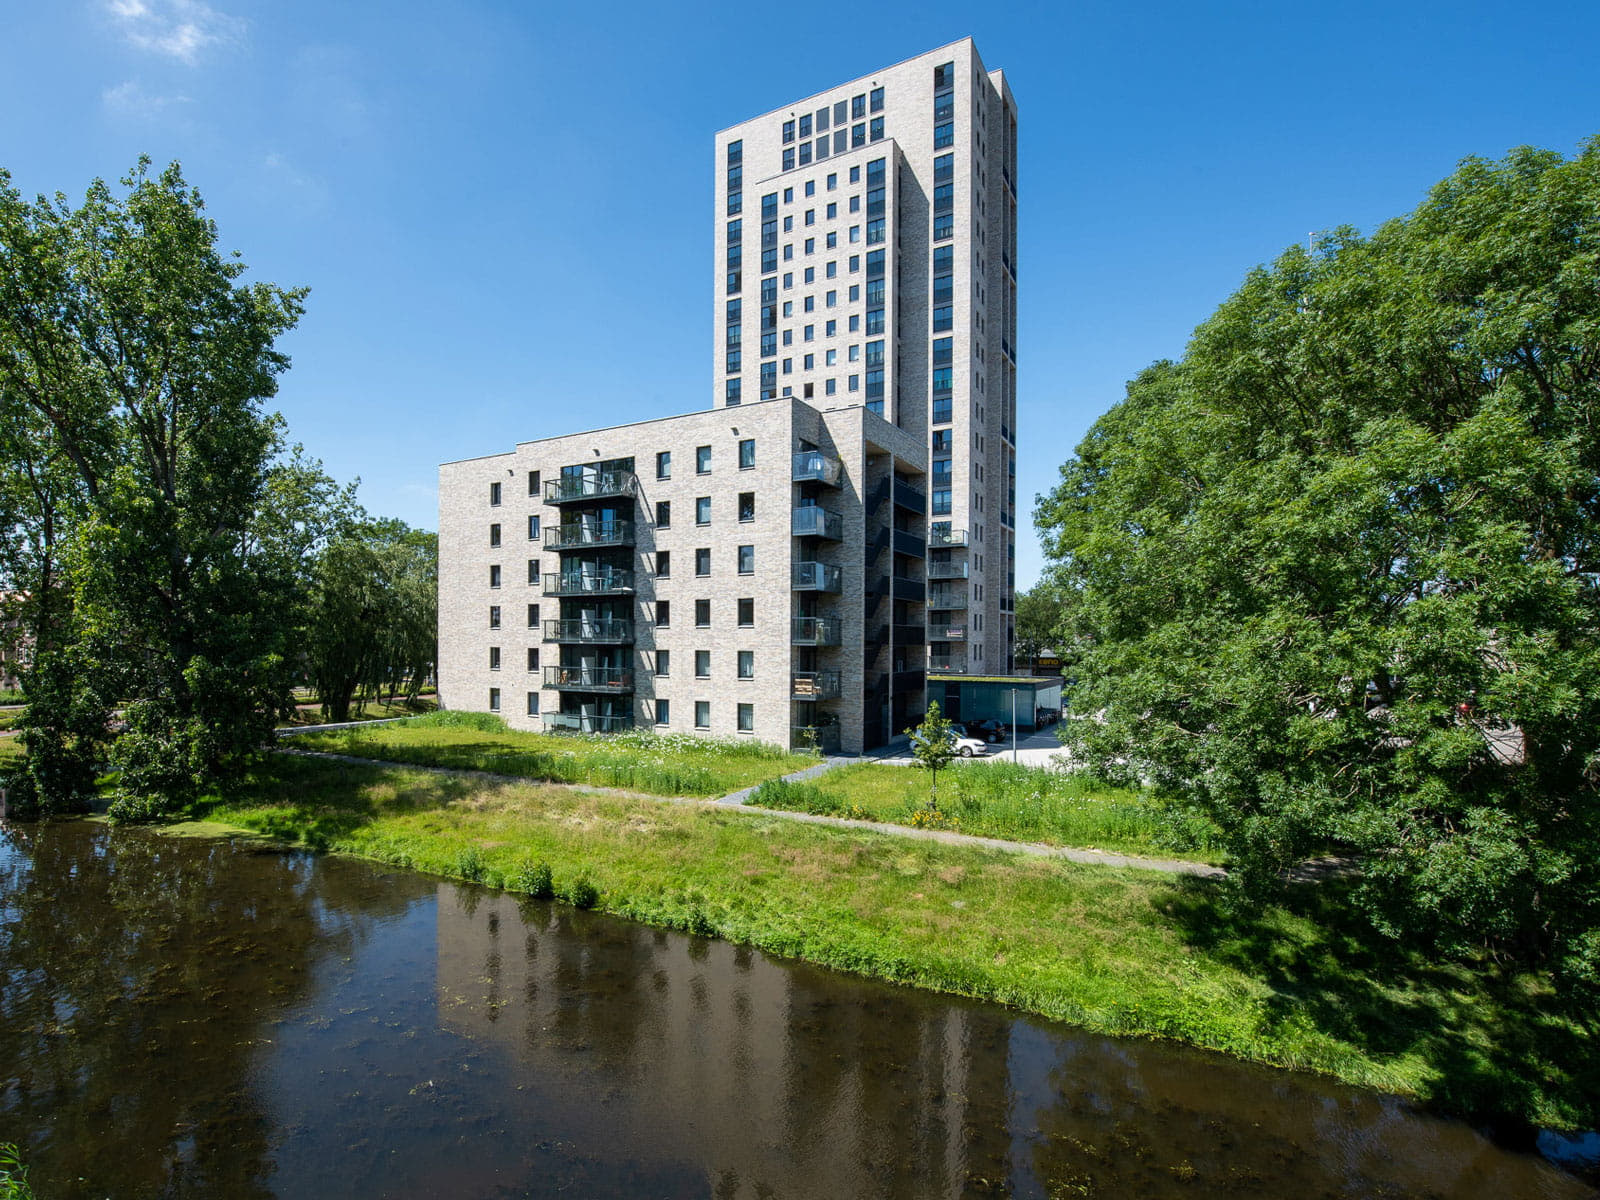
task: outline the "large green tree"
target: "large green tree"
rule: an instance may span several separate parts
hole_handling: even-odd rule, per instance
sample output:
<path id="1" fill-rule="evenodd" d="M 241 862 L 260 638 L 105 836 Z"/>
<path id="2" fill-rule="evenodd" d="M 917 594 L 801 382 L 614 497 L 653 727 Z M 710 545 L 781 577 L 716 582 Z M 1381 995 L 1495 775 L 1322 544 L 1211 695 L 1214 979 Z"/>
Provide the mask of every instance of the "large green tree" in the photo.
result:
<path id="1" fill-rule="evenodd" d="M 289 657 L 304 552 L 317 539 L 318 499 L 330 487 L 314 466 L 284 455 L 280 420 L 263 409 L 288 361 L 273 344 L 300 316 L 304 291 L 238 282 L 245 267 L 218 249 L 216 229 L 175 163 L 155 176 L 143 160 L 117 191 L 97 180 L 76 208 L 62 196 L 26 201 L 0 172 L 0 403 L 5 425 L 7 587 L 29 593 L 41 637 L 27 681 L 26 764 L 18 789 L 48 810 L 80 803 L 114 702 L 124 702 L 124 733 L 108 743 L 121 788 L 113 811 L 133 817 L 170 810 L 237 768 L 262 744 L 288 697 Z"/>
<path id="2" fill-rule="evenodd" d="M 1467 159 L 1416 211 L 1365 236 L 1344 228 L 1255 271 L 1195 334 L 1182 362 L 1152 365 L 1091 431 L 1036 514 L 1048 551 L 1078 595 L 1070 625 L 1080 647 L 1073 721 L 1068 735 L 1079 758 L 1106 773 L 1135 774 L 1204 804 L 1224 827 L 1246 886 L 1270 888 L 1285 863 L 1328 843 L 1352 847 L 1363 865 L 1362 899 L 1379 929 L 1454 950 L 1471 945 L 1562 964 L 1576 977 L 1600 976 L 1600 587 L 1600 142 L 1571 157 L 1522 148 L 1499 163 Z"/>

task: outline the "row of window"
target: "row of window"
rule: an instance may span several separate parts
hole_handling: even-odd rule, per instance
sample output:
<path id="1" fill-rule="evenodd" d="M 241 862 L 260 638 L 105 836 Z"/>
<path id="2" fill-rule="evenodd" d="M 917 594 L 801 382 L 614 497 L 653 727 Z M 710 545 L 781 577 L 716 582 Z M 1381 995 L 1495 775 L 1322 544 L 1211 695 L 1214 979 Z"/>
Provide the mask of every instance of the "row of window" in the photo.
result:
<path id="1" fill-rule="evenodd" d="M 869 107 L 872 114 L 883 111 L 885 100 L 885 89 L 879 86 L 868 93 L 855 95 L 849 102 L 848 118 L 846 111 L 846 101 L 840 100 L 830 105 L 825 105 L 814 113 L 806 113 L 784 122 L 782 126 L 782 140 L 785 145 L 793 142 L 797 135 L 803 139 L 811 136 L 813 131 L 820 133 L 828 130 L 830 124 L 837 126 L 845 124 L 847 120 L 857 120 L 867 115 Z"/>
<path id="2" fill-rule="evenodd" d="M 848 132 L 842 128 L 830 136 L 822 136 L 813 141 L 803 141 L 796 147 L 787 147 L 782 150 L 782 170 L 787 171 L 810 165 L 814 161 L 822 161 L 829 157 L 882 140 L 885 136 L 885 122 L 882 116 L 872 118 L 870 122 L 853 125 Z"/>
<path id="3" fill-rule="evenodd" d="M 954 310 L 954 252 L 952 246 L 936 244 L 953 237 L 954 181 L 954 152 L 934 157 L 933 241 L 931 303 L 931 327 L 934 334 L 953 330 Z M 935 337 L 932 344 L 933 379 L 930 413 L 931 425 L 950 424 L 953 419 L 953 338 Z M 954 145 L 954 62 L 948 62 L 934 67 L 934 149 Z M 951 511 L 951 459 L 935 457 L 932 462 L 933 480 L 930 515 L 948 515 Z M 946 454 L 950 445 L 949 431 L 934 432 L 936 455 L 941 432 Z"/>
<path id="4" fill-rule="evenodd" d="M 540 540 L 542 529 L 541 518 L 537 515 L 529 515 L 527 522 L 527 536 L 529 540 Z M 489 527 L 489 546 L 498 547 L 502 545 L 502 526 L 498 523 L 491 523 Z"/>
<path id="5" fill-rule="evenodd" d="M 751 650 L 737 650 L 736 655 L 736 679 L 746 681 L 755 680 L 755 652 Z M 696 649 L 695 654 L 694 678 L 707 679 L 712 678 L 712 651 L 708 649 Z M 671 652 L 667 649 L 659 649 L 654 652 L 654 676 L 658 678 L 671 678 Z M 540 648 L 530 646 L 527 650 L 527 671 L 531 673 L 539 671 L 541 666 Z M 488 666 L 491 671 L 502 670 L 502 649 L 498 646 L 490 646 L 488 650 Z"/>
<path id="6" fill-rule="evenodd" d="M 754 704 L 740 702 L 736 707 L 736 727 L 739 732 L 754 732 Z M 695 701 L 695 729 L 709 729 L 711 725 L 711 707 L 709 701 Z M 654 720 L 657 725 L 670 725 L 670 701 L 658 698 L 654 703 Z M 532 716 L 540 716 L 540 692 L 529 690 L 526 694 L 526 714 Z M 492 686 L 488 691 L 488 707 L 490 712 L 499 713 L 502 709 L 502 690 Z"/>
<path id="7" fill-rule="evenodd" d="M 754 469 L 756 463 L 756 439 L 742 439 L 738 444 L 738 467 L 742 470 Z M 695 470 L 697 475 L 706 475 L 712 473 L 712 446 L 702 445 L 695 448 Z M 672 479 L 673 456 L 671 450 L 656 453 L 655 476 L 659 481 Z M 738 308 L 729 307 L 729 318 L 736 321 L 738 317 Z"/>
<path id="8" fill-rule="evenodd" d="M 737 598 L 736 605 L 736 624 L 742 628 L 754 626 L 754 598 Z M 699 598 L 694 601 L 695 611 L 694 623 L 696 628 L 709 628 L 712 623 L 712 601 L 708 598 Z M 655 617 L 653 624 L 658 628 L 671 628 L 671 601 L 659 598 L 655 603 Z M 527 606 L 527 628 L 534 629 L 540 628 L 540 604 L 530 602 Z M 502 629 L 502 606 L 492 604 L 489 608 L 489 629 Z M 537 651 L 530 650 L 530 670 L 537 666 Z"/>

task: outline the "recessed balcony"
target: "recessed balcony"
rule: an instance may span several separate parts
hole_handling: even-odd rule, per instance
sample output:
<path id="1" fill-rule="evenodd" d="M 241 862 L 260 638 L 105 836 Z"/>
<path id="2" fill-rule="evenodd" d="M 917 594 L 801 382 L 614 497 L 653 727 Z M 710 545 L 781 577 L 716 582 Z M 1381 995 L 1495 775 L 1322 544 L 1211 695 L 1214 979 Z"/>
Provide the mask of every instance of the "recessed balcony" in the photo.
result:
<path id="1" fill-rule="evenodd" d="M 563 551 L 611 546 L 633 546 L 635 539 L 635 527 L 633 521 L 600 522 L 565 524 L 548 528 L 544 535 L 544 544 L 546 548 Z"/>
<path id="2" fill-rule="evenodd" d="M 543 623 L 543 641 L 580 644 L 618 644 L 631 643 L 634 639 L 633 621 L 623 618 L 596 618 L 548 620 Z"/>
<path id="3" fill-rule="evenodd" d="M 792 621 L 792 630 L 791 641 L 793 645 L 825 647 L 836 647 L 841 645 L 842 635 L 841 622 L 835 618 L 809 617 L 794 617 Z"/>
<path id="4" fill-rule="evenodd" d="M 840 671 L 835 670 L 812 672 L 798 672 L 793 675 L 791 695 L 793 699 L 803 701 L 819 701 L 837 699 L 841 693 Z"/>
<path id="5" fill-rule="evenodd" d="M 597 572 L 585 573 L 565 572 L 558 574 L 544 574 L 543 593 L 548 596 L 576 596 L 632 594 L 635 590 L 635 572 L 627 569 L 603 569 Z"/>
<path id="6" fill-rule="evenodd" d="M 825 538 L 832 540 L 843 540 L 842 515 L 816 506 L 803 506 L 793 510 L 791 526 L 792 536 L 809 536 Z"/>
<path id="7" fill-rule="evenodd" d="M 552 665 L 544 667 L 544 687 L 563 691 L 609 692 L 631 692 L 634 687 L 634 672 L 632 667 L 593 667 Z"/>
<path id="8" fill-rule="evenodd" d="M 569 475 L 545 481 L 545 503 L 557 505 L 633 496 L 636 486 L 636 476 L 632 471 L 608 470 Z"/>

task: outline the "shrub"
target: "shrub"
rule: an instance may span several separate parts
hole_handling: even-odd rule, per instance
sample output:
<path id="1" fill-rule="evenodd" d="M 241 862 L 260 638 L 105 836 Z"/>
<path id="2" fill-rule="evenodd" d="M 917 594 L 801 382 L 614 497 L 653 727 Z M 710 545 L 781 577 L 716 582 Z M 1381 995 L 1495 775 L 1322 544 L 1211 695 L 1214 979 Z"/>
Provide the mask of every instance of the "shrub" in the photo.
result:
<path id="1" fill-rule="evenodd" d="M 842 801 L 809 782 L 774 779 L 762 783 L 750 797 L 748 803 L 759 807 L 821 815 L 836 815 L 843 809 Z"/>
<path id="2" fill-rule="evenodd" d="M 456 864 L 456 873 L 460 878 L 473 882 L 482 882 L 485 872 L 485 864 L 480 850 L 475 846 L 469 846 L 459 852 Z"/>
<path id="3" fill-rule="evenodd" d="M 591 909 L 598 903 L 599 895 L 597 888 L 586 876 L 581 876 L 570 885 L 565 898 L 573 906 L 580 909 Z"/>
<path id="4" fill-rule="evenodd" d="M 554 896 L 552 869 L 548 863 L 525 860 L 512 877 L 512 887 L 534 899 L 547 900 Z"/>

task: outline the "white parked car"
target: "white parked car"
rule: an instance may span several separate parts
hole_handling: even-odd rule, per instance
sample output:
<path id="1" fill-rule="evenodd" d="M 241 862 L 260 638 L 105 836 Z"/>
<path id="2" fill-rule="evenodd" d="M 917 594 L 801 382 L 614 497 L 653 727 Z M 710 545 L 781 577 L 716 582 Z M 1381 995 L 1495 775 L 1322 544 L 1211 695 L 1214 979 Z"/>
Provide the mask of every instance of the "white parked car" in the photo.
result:
<path id="1" fill-rule="evenodd" d="M 949 740 L 956 755 L 963 758 L 968 758 L 987 755 L 989 747 L 983 740 L 971 737 L 952 731 Z"/>

